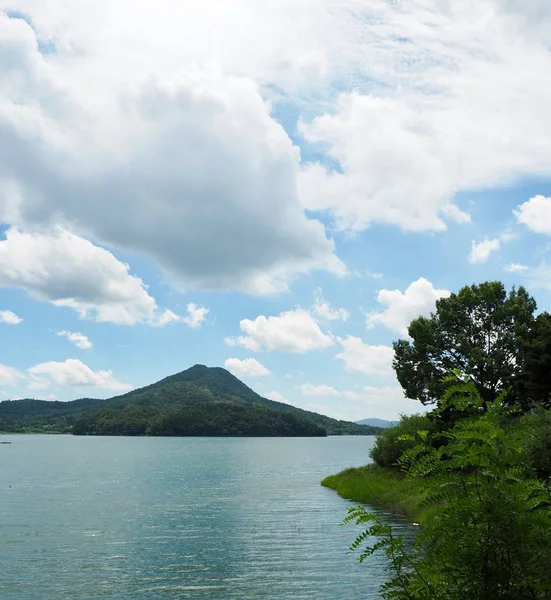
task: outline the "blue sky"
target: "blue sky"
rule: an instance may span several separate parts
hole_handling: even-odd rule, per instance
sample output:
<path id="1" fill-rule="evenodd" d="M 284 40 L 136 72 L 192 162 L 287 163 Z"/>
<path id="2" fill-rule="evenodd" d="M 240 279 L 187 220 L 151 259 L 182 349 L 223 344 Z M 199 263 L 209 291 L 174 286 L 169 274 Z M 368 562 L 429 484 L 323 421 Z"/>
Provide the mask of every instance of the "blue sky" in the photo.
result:
<path id="1" fill-rule="evenodd" d="M 439 1 L 386 3 L 382 0 L 303 0 L 261 4 L 248 0 L 189 2 L 136 0 L 131 9 L 102 0 L 78 9 L 68 0 L 52 0 L 47 10 L 38 0 L 0 1 L 0 399 L 30 397 L 65 400 L 81 397 L 109 397 L 200 363 L 226 367 L 263 395 L 340 418 L 392 417 L 421 408 L 404 397 L 391 371 L 392 341 L 404 336 L 410 319 L 432 311 L 435 301 L 466 284 L 492 279 L 528 287 L 542 311 L 551 309 L 551 115 L 551 84 L 542 74 L 551 70 L 551 10 L 546 3 L 482 0 L 474 6 L 444 6 Z"/>

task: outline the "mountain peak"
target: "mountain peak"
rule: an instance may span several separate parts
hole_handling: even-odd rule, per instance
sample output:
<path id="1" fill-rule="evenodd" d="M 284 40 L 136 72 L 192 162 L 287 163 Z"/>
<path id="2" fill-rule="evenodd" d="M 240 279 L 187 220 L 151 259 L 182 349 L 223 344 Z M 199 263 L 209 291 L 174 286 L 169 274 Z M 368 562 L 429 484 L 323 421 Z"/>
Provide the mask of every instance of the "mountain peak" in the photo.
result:
<path id="1" fill-rule="evenodd" d="M 197 386 L 208 390 L 215 395 L 220 396 L 236 396 L 249 401 L 258 401 L 262 398 L 244 383 L 224 368 L 220 367 L 211 367 L 200 364 L 195 365 L 181 372 L 163 379 L 160 383 L 166 383 L 180 381 L 191 383 Z"/>

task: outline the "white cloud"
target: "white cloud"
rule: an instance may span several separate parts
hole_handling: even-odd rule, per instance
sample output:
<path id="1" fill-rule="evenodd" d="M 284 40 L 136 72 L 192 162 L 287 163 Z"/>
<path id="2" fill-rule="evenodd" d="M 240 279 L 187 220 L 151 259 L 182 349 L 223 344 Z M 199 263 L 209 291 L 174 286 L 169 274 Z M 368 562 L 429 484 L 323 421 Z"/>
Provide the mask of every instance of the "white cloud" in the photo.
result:
<path id="1" fill-rule="evenodd" d="M 35 33 L 22 20 L 4 19 L 2 38 L 5 51 L 2 61 L 3 120 L 11 124 L 3 132 L 11 176 L 3 185 L 13 191 L 2 210 L 13 218 L 43 222 L 58 218 L 87 228 L 88 232 L 115 246 L 133 248 L 152 257 L 183 286 L 234 287 L 265 292 L 284 287 L 292 274 L 314 267 L 338 268 L 331 256 L 333 248 L 319 223 L 308 221 L 297 207 L 297 177 L 304 206 L 332 212 L 341 228 L 361 229 L 373 222 L 390 223 L 406 229 L 442 230 L 448 221 L 465 222 L 469 217 L 452 203 L 455 192 L 506 184 L 528 175 L 548 175 L 551 152 L 551 85 L 540 76 L 551 68 L 549 10 L 542 1 L 486 0 L 475 2 L 387 2 L 383 0 L 312 0 L 268 2 L 249 0 L 194 2 L 135 0 L 129 12 L 125 3 L 99 0 L 84 7 L 68 0 L 14 0 L 9 4 L 29 14 L 40 38 L 56 45 L 57 54 L 39 55 Z M 333 171 L 315 163 L 299 174 L 299 154 L 272 118 L 261 94 L 275 101 L 282 97 L 304 113 L 303 132 L 339 167 Z M 225 216 L 213 220 L 213 205 Z M 186 223 L 186 235 L 180 235 L 180 223 Z"/>
<path id="2" fill-rule="evenodd" d="M 387 307 L 382 311 L 369 313 L 365 321 L 368 328 L 381 324 L 403 335 L 407 335 L 407 329 L 412 320 L 420 316 L 428 316 L 435 307 L 437 299 L 449 297 L 450 291 L 436 288 L 431 282 L 424 278 L 420 278 L 411 283 L 405 291 L 384 289 L 380 290 L 377 296 L 378 302 Z"/>
<path id="3" fill-rule="evenodd" d="M 541 84 L 541 73 L 551 70 L 549 7 L 527 8 L 526 2 L 503 0 L 484 0 L 474 3 L 428 1 L 403 3 L 374 0 L 368 3 L 344 2 L 355 25 L 346 47 L 347 73 L 357 91 L 342 93 L 335 108 L 301 126 L 306 139 L 328 153 L 340 168 L 333 170 L 314 164 L 304 170 L 301 186 L 307 208 L 331 211 L 341 228 L 363 229 L 372 223 L 391 223 L 408 230 L 443 230 L 447 219 L 465 223 L 469 217 L 452 204 L 456 192 L 512 183 L 527 175 L 547 176 L 551 157 L 551 117 L 547 109 L 551 101 L 551 83 Z"/>
<path id="4" fill-rule="evenodd" d="M 315 302 L 313 310 L 314 314 L 319 317 L 326 320 L 337 320 L 346 321 L 350 314 L 343 308 L 333 308 L 324 298 L 321 288 L 318 288 L 315 293 Z"/>
<path id="5" fill-rule="evenodd" d="M 516 263 L 511 263 L 505 267 L 506 272 L 515 273 L 523 272 L 528 270 L 528 266 L 522 264 Z"/>
<path id="6" fill-rule="evenodd" d="M 356 421 L 364 418 L 379 418 L 393 420 L 397 419 L 401 413 L 408 414 L 424 412 L 428 410 L 418 401 L 405 398 L 402 388 L 398 385 L 380 386 L 366 386 L 358 391 L 348 391 L 344 392 L 344 396 L 353 402 L 342 407 L 339 416 L 343 418 Z"/>
<path id="7" fill-rule="evenodd" d="M 336 398 L 326 404 L 314 403 L 301 407 L 316 411 L 334 418 L 355 421 L 370 417 L 374 417 L 393 420 L 398 418 L 401 413 L 408 414 L 427 411 L 418 401 L 405 398 L 402 389 L 399 385 L 389 385 L 379 386 L 368 386 L 355 390 L 340 390 L 327 386 L 311 386 L 332 390 L 331 393 L 323 393 L 324 389 L 319 389 L 320 393 L 302 393 L 306 396 L 332 396 Z"/>
<path id="8" fill-rule="evenodd" d="M 101 0 L 91 10 L 75 11 L 66 2 L 58 1 L 62 22 L 35 2 L 25 3 L 36 32 L 22 20 L 0 15 L 3 42 L 0 75 L 2 146 L 6 159 L 0 171 L 0 219 L 23 227 L 57 225 L 102 244 L 147 255 L 183 290 L 236 288 L 262 294 L 285 289 L 293 276 L 315 268 L 345 273 L 321 222 L 307 217 L 298 199 L 296 182 L 300 166 L 300 153 L 280 124 L 270 114 L 271 109 L 249 69 L 224 68 L 222 61 L 232 53 L 228 46 L 199 56 L 190 45 L 206 41 L 196 35 L 202 24 L 211 31 L 217 28 L 213 19 L 229 15 L 220 2 L 215 10 L 184 9 L 169 1 L 162 8 L 141 0 L 133 5 L 132 17 Z M 54 37 L 59 53 L 41 55 L 35 34 Z M 163 14 L 162 37 L 172 42 L 162 48 L 150 13 Z M 177 20 L 180 14 L 180 27 L 169 32 L 166 25 Z M 228 29 L 228 21 L 220 20 L 220 32 Z M 122 30 L 117 18 L 124 18 L 125 26 Z"/>
<path id="9" fill-rule="evenodd" d="M 344 361 L 346 369 L 350 372 L 355 373 L 360 373 L 368 375 L 376 375 L 387 378 L 393 376 L 392 363 L 394 356 L 394 351 L 392 347 L 383 345 L 373 345 L 365 344 L 360 338 L 348 335 L 346 339 L 338 338 L 339 343 L 342 347 L 343 351 L 336 355 L 336 358 Z"/>
<path id="10" fill-rule="evenodd" d="M 141 279 L 130 274 L 128 265 L 121 262 L 110 252 L 93 244 L 87 240 L 60 229 L 50 233 L 25 233 L 12 228 L 6 232 L 6 240 L 0 240 L 0 287 L 15 287 L 24 289 L 35 298 L 48 301 L 57 306 L 67 307 L 76 310 L 81 318 L 93 318 L 100 321 L 131 325 L 140 322 L 154 324 L 163 317 L 154 298 L 150 295 Z"/>
<path id="11" fill-rule="evenodd" d="M 529 268 L 523 271 L 522 274 L 523 279 L 532 287 L 536 288 L 545 289 L 551 292 L 551 265 L 543 262 L 538 266 Z"/>
<path id="12" fill-rule="evenodd" d="M 274 390 L 269 392 L 264 395 L 265 398 L 278 402 L 289 404 L 291 403 L 279 392 Z"/>
<path id="13" fill-rule="evenodd" d="M 204 323 L 206 316 L 209 312 L 207 308 L 198 306 L 194 303 L 189 303 L 186 308 L 188 316 L 181 319 L 188 325 L 193 328 L 198 328 Z"/>
<path id="14" fill-rule="evenodd" d="M 13 368 L 0 364 L 0 385 L 13 385 L 19 379 L 23 378 L 23 376 L 20 372 Z"/>
<path id="15" fill-rule="evenodd" d="M 541 195 L 536 195 L 526 202 L 518 206 L 514 213 L 518 222 L 524 224 L 531 230 L 536 233 L 551 235 L 551 197 L 545 197 Z"/>
<path id="16" fill-rule="evenodd" d="M 11 325 L 16 325 L 21 323 L 24 320 L 11 311 L 7 310 L 2 310 L 0 313 L 0 323 Z"/>
<path id="17" fill-rule="evenodd" d="M 300 385 L 302 395 L 307 397 L 312 396 L 339 396 L 340 392 L 334 388 L 330 386 L 324 385 L 316 385 L 308 383 Z"/>
<path id="18" fill-rule="evenodd" d="M 84 350 L 92 348 L 93 344 L 86 335 L 79 332 L 72 332 L 65 330 L 57 332 L 57 336 L 64 337 L 79 348 Z"/>
<path id="19" fill-rule="evenodd" d="M 488 259 L 491 253 L 498 250 L 500 247 L 500 240 L 496 238 L 494 239 L 486 239 L 480 242 L 472 241 L 472 247 L 468 259 L 470 263 L 474 264 L 485 263 Z"/>
<path id="20" fill-rule="evenodd" d="M 229 345 L 239 345 L 254 351 L 259 351 L 263 349 L 270 351 L 276 350 L 286 352 L 303 353 L 313 350 L 326 348 L 334 344 L 334 337 L 329 333 L 324 333 L 312 317 L 310 313 L 302 309 L 298 308 L 291 311 L 282 312 L 279 316 L 272 316 L 268 317 L 261 315 L 254 320 L 245 319 L 240 321 L 240 329 L 247 335 L 234 338 L 226 338 L 225 342 Z"/>
<path id="21" fill-rule="evenodd" d="M 45 389 L 50 386 L 92 387 L 106 390 L 121 391 L 126 391 L 132 389 L 131 385 L 119 382 L 113 375 L 111 371 L 94 371 L 77 359 L 68 359 L 63 362 L 52 361 L 39 364 L 28 369 L 30 381 L 29 387 L 33 389 Z"/>
<path id="22" fill-rule="evenodd" d="M 270 375 L 270 372 L 267 368 L 254 358 L 249 358 L 241 360 L 237 358 L 230 358 L 225 361 L 224 366 L 235 375 L 250 377 L 264 377 Z"/>

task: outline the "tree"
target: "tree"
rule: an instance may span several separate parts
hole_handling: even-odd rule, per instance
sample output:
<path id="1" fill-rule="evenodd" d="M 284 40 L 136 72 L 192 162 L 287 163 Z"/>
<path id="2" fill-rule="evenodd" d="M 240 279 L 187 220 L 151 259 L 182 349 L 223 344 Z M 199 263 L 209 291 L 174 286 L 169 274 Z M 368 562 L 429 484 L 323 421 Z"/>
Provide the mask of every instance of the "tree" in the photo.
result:
<path id="1" fill-rule="evenodd" d="M 522 368 L 520 379 L 520 391 L 527 399 L 529 405 L 540 405 L 546 408 L 551 408 L 551 314 L 546 312 L 539 315 L 536 319 L 530 334 L 523 347 Z"/>
<path id="2" fill-rule="evenodd" d="M 410 324 L 408 331 L 412 341 L 401 339 L 394 343 L 395 356 L 393 364 L 397 377 L 407 397 L 420 400 L 424 404 L 436 403 L 446 390 L 445 377 L 452 371 L 458 371 L 473 382 L 483 401 L 483 408 L 505 389 L 512 389 L 507 401 L 518 404 L 520 398 L 515 386 L 522 367 L 521 347 L 534 322 L 535 301 L 522 286 L 507 293 L 501 282 L 486 282 L 481 284 L 463 287 L 459 292 L 437 301 L 436 310 L 429 318 L 419 317 Z"/>
<path id="3" fill-rule="evenodd" d="M 481 415 L 464 420 L 442 435 L 447 439 L 447 443 L 437 448 L 431 443 L 429 431 L 419 431 L 415 437 L 418 443 L 403 453 L 400 462 L 408 477 L 414 478 L 423 490 L 431 510 L 415 543 L 409 547 L 391 529 L 363 507 L 351 508 L 345 521 L 369 526 L 354 542 L 351 549 L 355 550 L 367 543 L 360 557 L 361 561 L 382 548 L 389 559 L 391 578 L 382 587 L 382 597 L 389 600 L 545 600 L 551 599 L 551 498 L 548 486 L 534 478 L 531 466 L 523 452 L 522 441 L 508 433 L 501 425 L 507 414 L 499 397 L 495 402 L 487 404 L 487 411 Z M 447 393 L 447 402 L 481 407 L 484 401 L 478 394 L 473 383 L 451 387 Z"/>

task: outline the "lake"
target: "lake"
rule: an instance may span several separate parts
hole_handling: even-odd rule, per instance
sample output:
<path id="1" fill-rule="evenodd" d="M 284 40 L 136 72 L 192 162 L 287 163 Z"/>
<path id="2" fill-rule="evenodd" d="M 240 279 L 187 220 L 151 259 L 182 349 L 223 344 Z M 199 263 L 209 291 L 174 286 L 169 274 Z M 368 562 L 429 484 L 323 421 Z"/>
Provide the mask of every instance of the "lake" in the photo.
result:
<path id="1" fill-rule="evenodd" d="M 0 596 L 1 600 L 176 599 L 326 599 L 337 600 L 378 598 L 377 590 L 385 575 L 381 556 L 360 565 L 355 556 L 346 552 L 357 531 L 353 525 L 339 527 L 350 503 L 319 484 L 322 478 L 350 466 L 365 465 L 374 437 L 287 438 L 142 438 L 12 435 L 1 438 L 13 444 L 0 446 Z"/>

